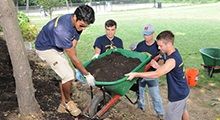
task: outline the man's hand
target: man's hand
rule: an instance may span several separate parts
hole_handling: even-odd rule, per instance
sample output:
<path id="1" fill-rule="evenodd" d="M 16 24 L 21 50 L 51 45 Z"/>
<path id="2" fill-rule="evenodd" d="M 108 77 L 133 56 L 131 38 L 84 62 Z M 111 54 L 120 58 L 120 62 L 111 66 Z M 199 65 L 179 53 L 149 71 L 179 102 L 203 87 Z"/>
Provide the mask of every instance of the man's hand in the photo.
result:
<path id="1" fill-rule="evenodd" d="M 85 77 L 83 75 L 79 70 L 75 68 L 75 75 L 77 80 L 83 83 L 87 82 L 85 81 Z"/>
<path id="2" fill-rule="evenodd" d="M 150 63 L 152 67 L 156 69 L 159 68 L 159 65 L 153 58 Z"/>
<path id="3" fill-rule="evenodd" d="M 125 76 L 128 76 L 127 80 L 131 80 L 136 77 L 136 73 L 134 72 L 129 73 L 125 74 Z"/>
<path id="4" fill-rule="evenodd" d="M 86 80 L 89 86 L 95 86 L 95 79 L 90 73 L 87 75 L 85 75 Z"/>
<path id="5" fill-rule="evenodd" d="M 99 55 L 100 54 L 96 54 L 91 58 L 93 59 L 97 59 Z"/>

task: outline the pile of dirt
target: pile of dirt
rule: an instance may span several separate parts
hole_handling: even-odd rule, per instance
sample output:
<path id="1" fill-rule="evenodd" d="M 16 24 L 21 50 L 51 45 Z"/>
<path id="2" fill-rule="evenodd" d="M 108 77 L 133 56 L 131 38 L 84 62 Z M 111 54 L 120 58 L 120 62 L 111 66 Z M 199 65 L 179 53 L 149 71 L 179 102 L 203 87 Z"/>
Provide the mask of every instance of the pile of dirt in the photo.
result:
<path id="1" fill-rule="evenodd" d="M 141 62 L 139 59 L 135 58 L 128 58 L 119 53 L 115 52 L 102 58 L 91 61 L 91 63 L 85 68 L 95 77 L 96 81 L 103 81 L 107 82 L 114 81 L 120 79 L 124 77 L 124 74 L 131 72 L 134 68 L 138 66 Z"/>
<path id="2" fill-rule="evenodd" d="M 0 77 L 4 79 L 4 78 L 11 77 L 12 77 L 13 72 L 12 71 L 12 67 L 11 62 L 7 48 L 6 44 L 6 40 L 5 42 L 0 36 L 0 51 L 1 55 L 0 60 L 1 61 L 0 64 Z"/>
<path id="3" fill-rule="evenodd" d="M 50 68 L 38 58 L 36 54 L 32 51 L 28 51 L 28 56 L 31 68 L 33 71 L 32 75 L 34 87 L 36 90 L 35 96 L 41 108 L 44 112 L 43 116 L 47 119 L 50 120 L 61 119 L 70 120 L 74 118 L 71 115 L 58 113 L 56 110 L 60 102 L 60 96 L 59 91 L 58 82 L 55 77 L 56 76 Z M 17 97 L 15 93 L 15 80 L 13 76 L 13 74 L 12 65 L 10 61 L 10 57 L 7 49 L 6 42 L 0 38 L 0 70 L 0 107 L 0 116 L 1 120 L 14 119 L 16 120 L 16 117 L 11 118 L 12 115 L 17 115 L 19 110 L 18 111 L 18 106 Z"/>

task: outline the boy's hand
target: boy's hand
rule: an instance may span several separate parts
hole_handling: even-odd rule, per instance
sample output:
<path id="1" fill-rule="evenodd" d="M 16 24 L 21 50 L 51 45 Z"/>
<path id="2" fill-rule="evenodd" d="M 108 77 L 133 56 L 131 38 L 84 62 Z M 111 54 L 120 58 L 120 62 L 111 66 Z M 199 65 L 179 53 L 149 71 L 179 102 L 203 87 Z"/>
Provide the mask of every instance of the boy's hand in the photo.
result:
<path id="1" fill-rule="evenodd" d="M 91 58 L 93 59 L 97 59 L 99 55 L 100 54 L 96 54 Z"/>
<path id="2" fill-rule="evenodd" d="M 127 80 L 133 80 L 131 79 L 135 78 L 136 73 L 134 72 L 130 72 L 132 73 L 128 73 L 124 75 L 128 77 Z"/>

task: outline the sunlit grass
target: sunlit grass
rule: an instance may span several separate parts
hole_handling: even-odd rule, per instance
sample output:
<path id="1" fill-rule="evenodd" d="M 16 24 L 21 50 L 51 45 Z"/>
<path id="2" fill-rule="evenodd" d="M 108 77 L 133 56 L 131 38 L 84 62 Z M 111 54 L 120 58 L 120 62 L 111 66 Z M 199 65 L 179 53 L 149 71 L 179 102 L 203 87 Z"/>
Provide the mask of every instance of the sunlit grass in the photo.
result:
<path id="1" fill-rule="evenodd" d="M 214 82 L 218 81 L 217 84 L 220 84 L 220 74 L 214 74 L 214 78 L 209 78 L 201 65 L 203 61 L 199 52 L 199 49 L 206 47 L 220 47 L 220 11 L 220 3 L 213 4 L 190 6 L 179 7 L 156 9 L 144 9 L 127 11 L 123 11 L 104 13 L 98 13 L 96 16 L 96 20 L 94 24 L 93 24 L 82 33 L 80 41 L 77 48 L 79 57 L 82 61 L 86 61 L 90 59 L 93 55 L 93 43 L 97 37 L 104 34 L 104 22 L 109 19 L 113 19 L 117 21 L 118 25 L 117 34 L 123 40 L 125 49 L 127 49 L 131 43 L 137 42 L 143 40 L 142 31 L 144 25 L 149 23 L 154 25 L 156 30 L 156 34 L 164 30 L 171 30 L 175 35 L 175 44 L 181 53 L 186 67 L 197 67 L 200 71 L 200 78 L 199 82 L 202 83 L 210 82 Z M 31 17 L 31 21 L 37 25 L 40 30 L 44 24 L 46 24 L 49 20 L 49 18 L 41 17 Z"/>

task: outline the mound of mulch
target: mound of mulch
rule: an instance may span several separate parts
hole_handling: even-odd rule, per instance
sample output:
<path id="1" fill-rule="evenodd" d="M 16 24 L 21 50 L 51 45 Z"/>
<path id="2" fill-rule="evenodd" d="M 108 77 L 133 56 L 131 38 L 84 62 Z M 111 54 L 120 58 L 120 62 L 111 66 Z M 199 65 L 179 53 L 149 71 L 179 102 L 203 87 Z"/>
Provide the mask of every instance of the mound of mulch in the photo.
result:
<path id="1" fill-rule="evenodd" d="M 30 65 L 32 70 L 32 77 L 35 90 L 36 88 L 35 96 L 43 112 L 43 116 L 44 116 L 46 120 L 71 120 L 75 119 L 70 114 L 64 113 L 59 113 L 56 111 L 58 106 L 60 102 L 60 96 L 59 83 L 56 78 L 57 77 L 55 73 L 43 62 L 37 56 L 34 51 L 27 51 Z M 18 112 L 19 114 L 18 106 L 17 97 L 15 93 L 15 80 L 13 76 L 13 71 L 11 62 L 10 58 L 6 44 L 6 42 L 0 37 L 0 69 L 0 120 L 8 120 L 9 118 L 14 120 L 18 119 Z"/>

